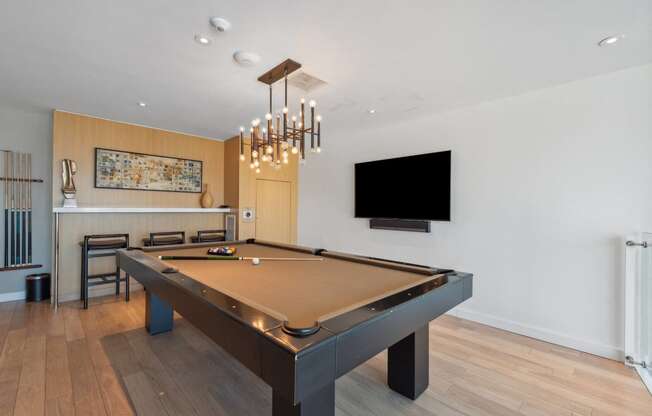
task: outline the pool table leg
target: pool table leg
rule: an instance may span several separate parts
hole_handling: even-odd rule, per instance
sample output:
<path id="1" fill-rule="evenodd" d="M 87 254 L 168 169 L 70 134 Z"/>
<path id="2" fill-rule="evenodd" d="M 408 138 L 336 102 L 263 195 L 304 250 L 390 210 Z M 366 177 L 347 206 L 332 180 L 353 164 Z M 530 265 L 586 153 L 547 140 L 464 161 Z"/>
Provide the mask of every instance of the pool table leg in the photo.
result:
<path id="1" fill-rule="evenodd" d="M 429 383 L 429 349 L 428 324 L 426 324 L 388 349 L 388 384 L 391 389 L 413 400 L 419 397 L 419 395 L 425 391 Z"/>
<path id="2" fill-rule="evenodd" d="M 295 405 L 291 402 L 273 392 L 273 406 L 272 416 L 335 416 L 335 383 L 333 381 L 298 404 Z"/>
<path id="3" fill-rule="evenodd" d="M 163 300 L 152 292 L 150 289 L 146 293 L 146 329 L 150 335 L 154 335 L 165 332 L 171 331 L 173 327 L 173 317 L 174 311 L 171 305 Z"/>

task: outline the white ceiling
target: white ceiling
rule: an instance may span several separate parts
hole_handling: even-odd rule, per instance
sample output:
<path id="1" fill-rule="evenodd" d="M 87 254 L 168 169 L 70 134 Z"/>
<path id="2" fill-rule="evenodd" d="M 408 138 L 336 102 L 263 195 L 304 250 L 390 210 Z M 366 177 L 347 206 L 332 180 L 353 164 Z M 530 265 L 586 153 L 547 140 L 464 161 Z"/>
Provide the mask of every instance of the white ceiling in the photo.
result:
<path id="1" fill-rule="evenodd" d="M 0 103 L 48 110 L 54 108 L 216 138 L 228 138 L 252 118 L 265 115 L 268 91 L 255 78 L 287 57 L 300 61 L 306 71 L 329 83 L 313 93 L 324 116 L 324 130 L 411 118 L 427 112 L 439 112 L 625 68 L 652 62 L 652 8 L 650 0 L 414 0 L 404 1 L 354 0 L 289 1 L 127 0 L 2 0 L 0 15 Z M 240 68 L 231 61 L 234 50 L 256 51 L 263 57 L 258 67 Z M 210 16 L 223 16 L 232 22 L 232 31 L 222 34 L 212 31 L 207 21 Z M 628 36 L 614 47 L 600 48 L 595 45 L 603 37 L 624 32 Z M 198 33 L 208 34 L 214 42 L 208 47 L 199 46 L 192 38 Z M 291 110 L 301 93 L 291 90 Z M 148 102 L 147 108 L 139 108 L 137 101 Z M 378 110 L 373 116 L 366 112 L 370 107 Z"/>

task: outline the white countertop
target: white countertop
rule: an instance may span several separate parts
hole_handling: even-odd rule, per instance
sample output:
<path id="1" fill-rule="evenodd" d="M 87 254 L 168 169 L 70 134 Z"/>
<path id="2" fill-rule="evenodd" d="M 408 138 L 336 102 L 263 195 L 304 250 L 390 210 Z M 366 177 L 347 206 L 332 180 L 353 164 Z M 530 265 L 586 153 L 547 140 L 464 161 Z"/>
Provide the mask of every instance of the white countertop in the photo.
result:
<path id="1" fill-rule="evenodd" d="M 230 208 L 176 208 L 140 207 L 58 207 L 54 207 L 52 211 L 53 213 L 62 214 L 74 214 L 97 213 L 228 213 L 233 210 Z"/>

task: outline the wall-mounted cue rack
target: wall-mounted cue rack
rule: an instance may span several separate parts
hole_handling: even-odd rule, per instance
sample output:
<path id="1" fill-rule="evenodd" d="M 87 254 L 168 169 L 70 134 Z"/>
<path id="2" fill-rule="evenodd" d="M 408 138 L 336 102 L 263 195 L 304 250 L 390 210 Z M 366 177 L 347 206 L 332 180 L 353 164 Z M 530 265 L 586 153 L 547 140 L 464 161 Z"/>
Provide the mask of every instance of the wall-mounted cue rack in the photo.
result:
<path id="1" fill-rule="evenodd" d="M 3 214 L 3 262 L 0 271 L 9 271 L 21 269 L 38 268 L 42 265 L 32 263 L 32 183 L 43 183 L 43 179 L 32 178 L 32 154 L 0 150 L 0 179 L 3 189 L 2 200 Z"/>

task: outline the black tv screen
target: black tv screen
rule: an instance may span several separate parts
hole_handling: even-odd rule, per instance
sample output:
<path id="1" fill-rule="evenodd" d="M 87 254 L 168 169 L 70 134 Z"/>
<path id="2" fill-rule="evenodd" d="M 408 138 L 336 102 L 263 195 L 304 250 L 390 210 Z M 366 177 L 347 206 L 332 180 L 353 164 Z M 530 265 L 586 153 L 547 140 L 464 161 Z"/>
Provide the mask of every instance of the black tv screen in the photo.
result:
<path id="1" fill-rule="evenodd" d="M 360 163 L 355 164 L 355 218 L 378 218 L 450 221 L 451 157 L 451 151 L 438 152 Z"/>

